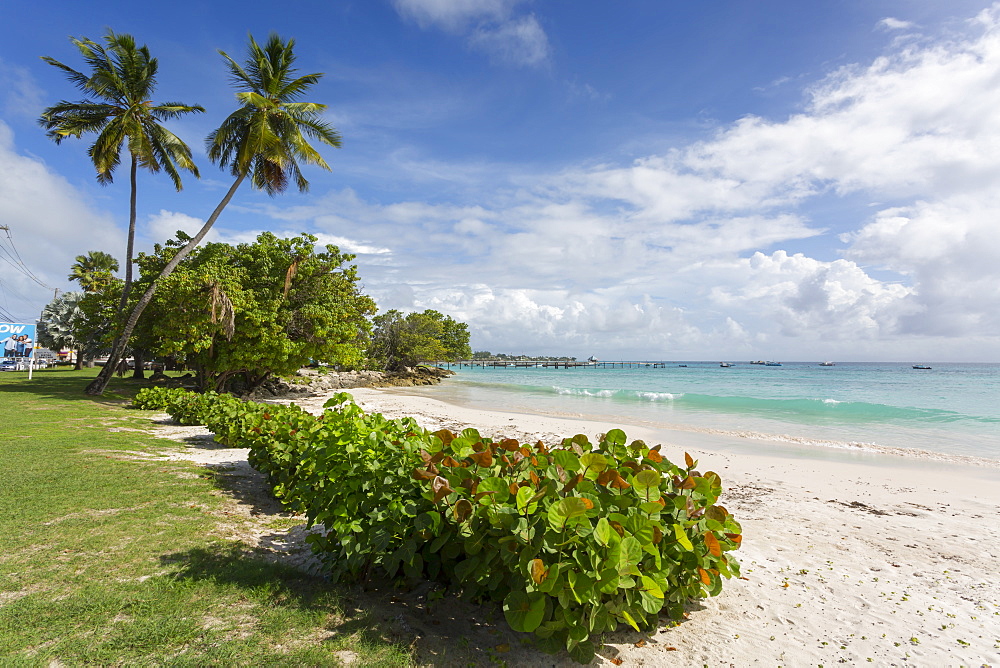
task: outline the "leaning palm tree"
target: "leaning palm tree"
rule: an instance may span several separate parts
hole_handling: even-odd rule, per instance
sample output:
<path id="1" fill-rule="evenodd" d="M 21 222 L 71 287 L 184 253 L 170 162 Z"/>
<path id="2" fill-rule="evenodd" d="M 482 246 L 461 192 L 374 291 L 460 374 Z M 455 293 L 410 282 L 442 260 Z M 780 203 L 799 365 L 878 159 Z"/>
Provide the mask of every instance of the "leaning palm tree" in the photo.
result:
<path id="1" fill-rule="evenodd" d="M 300 191 L 305 192 L 309 185 L 299 168 L 299 161 L 329 170 L 329 166 L 307 139 L 313 139 L 333 147 L 340 147 L 340 134 L 320 117 L 327 105 L 298 101 L 323 75 L 319 73 L 296 76 L 294 40 L 283 41 L 277 34 L 271 34 L 266 44 L 261 46 L 250 35 L 247 56 L 243 67 L 221 50 L 233 84 L 238 90 L 236 97 L 240 105 L 207 139 L 208 157 L 222 168 L 228 168 L 236 179 L 197 234 L 173 256 L 134 307 L 122 333 L 116 340 L 108 363 L 99 375 L 86 389 L 87 394 L 101 395 L 106 387 L 140 315 L 153 296 L 159 282 L 171 274 L 174 269 L 207 234 L 244 180 L 249 177 L 253 186 L 273 196 L 283 192 L 292 179 Z"/>
<path id="2" fill-rule="evenodd" d="M 88 153 L 96 169 L 98 182 L 105 185 L 112 183 L 114 170 L 120 163 L 123 146 L 127 146 L 130 159 L 131 194 L 123 292 L 119 308 L 123 310 L 132 284 L 132 264 L 136 219 L 137 171 L 139 167 L 155 172 L 166 171 L 178 192 L 183 188 L 178 168 L 187 170 L 197 177 L 199 172 L 192 159 L 190 147 L 159 123 L 161 121 L 204 110 L 201 106 L 170 102 L 159 104 L 150 101 L 156 86 L 158 60 L 150 56 L 147 46 L 137 47 L 134 37 L 108 30 L 103 45 L 87 38 L 70 38 L 82 55 L 91 73 L 86 74 L 47 56 L 43 60 L 62 70 L 70 81 L 88 97 L 76 102 L 62 101 L 44 110 L 39 122 L 57 144 L 66 138 L 94 133 L 98 136 Z"/>
<path id="3" fill-rule="evenodd" d="M 112 276 L 119 268 L 119 263 L 114 257 L 104 251 L 91 251 L 84 255 L 78 255 L 71 269 L 68 279 L 79 283 L 84 292 L 98 292 L 104 289 L 110 283 Z"/>

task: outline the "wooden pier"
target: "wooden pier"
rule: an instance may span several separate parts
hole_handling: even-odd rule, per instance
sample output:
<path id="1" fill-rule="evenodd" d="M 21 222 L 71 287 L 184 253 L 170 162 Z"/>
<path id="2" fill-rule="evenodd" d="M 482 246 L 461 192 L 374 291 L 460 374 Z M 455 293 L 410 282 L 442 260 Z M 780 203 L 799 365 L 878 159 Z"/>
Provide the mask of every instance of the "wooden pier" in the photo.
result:
<path id="1" fill-rule="evenodd" d="M 444 361 L 438 361 L 428 363 L 441 368 L 544 368 L 560 368 L 565 369 L 586 368 L 666 368 L 667 362 L 661 361 L 641 361 L 629 360 L 588 362 L 584 361 L 525 360 L 461 360 L 452 362 Z"/>

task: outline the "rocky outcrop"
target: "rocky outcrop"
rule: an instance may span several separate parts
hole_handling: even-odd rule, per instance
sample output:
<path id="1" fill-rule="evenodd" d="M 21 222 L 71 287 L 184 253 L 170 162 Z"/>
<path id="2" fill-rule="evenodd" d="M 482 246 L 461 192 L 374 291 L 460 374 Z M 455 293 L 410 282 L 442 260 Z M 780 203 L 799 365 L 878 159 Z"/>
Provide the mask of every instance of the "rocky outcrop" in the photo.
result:
<path id="1" fill-rule="evenodd" d="M 250 398 L 267 398 L 277 396 L 323 394 L 335 391 L 363 387 L 381 387 L 430 385 L 440 383 L 443 378 L 455 374 L 451 370 L 421 366 L 393 372 L 367 371 L 369 370 L 339 372 L 326 369 L 301 369 L 293 379 L 273 379 L 265 382 Z"/>

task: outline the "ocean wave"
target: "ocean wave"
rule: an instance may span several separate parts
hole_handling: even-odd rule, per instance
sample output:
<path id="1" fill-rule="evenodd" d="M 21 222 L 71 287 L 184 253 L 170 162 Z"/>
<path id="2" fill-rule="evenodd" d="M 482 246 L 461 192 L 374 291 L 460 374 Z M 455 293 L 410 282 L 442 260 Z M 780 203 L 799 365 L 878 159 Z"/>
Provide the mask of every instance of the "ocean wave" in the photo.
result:
<path id="1" fill-rule="evenodd" d="M 893 422 L 900 423 L 954 423 L 958 422 L 999 423 L 997 418 L 973 415 L 942 409 L 907 407 L 879 403 L 828 398 L 764 398 L 745 396 L 725 396 L 704 394 L 601 388 L 578 388 L 552 385 L 550 391 L 563 396 L 603 399 L 626 403 L 669 404 L 674 408 L 699 412 L 719 412 L 735 415 L 749 415 L 799 421 L 826 423 L 830 420 L 847 423 Z"/>
<path id="2" fill-rule="evenodd" d="M 560 395 L 571 396 L 620 399 L 625 401 L 634 400 L 641 400 L 647 402 L 659 402 L 672 401 L 685 395 L 674 393 L 616 389 L 582 388 L 573 388 L 557 386 L 552 386 L 552 390 Z"/>

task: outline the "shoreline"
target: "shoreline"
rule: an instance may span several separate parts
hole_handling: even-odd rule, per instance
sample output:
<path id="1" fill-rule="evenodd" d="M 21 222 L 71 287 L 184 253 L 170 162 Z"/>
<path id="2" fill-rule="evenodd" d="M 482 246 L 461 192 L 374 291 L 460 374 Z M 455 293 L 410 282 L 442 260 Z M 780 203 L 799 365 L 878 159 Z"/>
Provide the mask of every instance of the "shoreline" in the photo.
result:
<path id="1" fill-rule="evenodd" d="M 855 461 L 839 456 L 826 458 L 790 456 L 787 444 L 772 443 L 767 452 L 751 451 L 732 436 L 628 427 L 629 438 L 664 443 L 663 455 L 681 462 L 686 451 L 721 476 L 726 490 L 721 501 L 744 526 L 744 547 L 737 554 L 745 578 L 726 581 L 721 595 L 697 602 L 684 623 L 647 634 L 615 632 L 603 654 L 625 660 L 624 665 L 720 665 L 796 665 L 845 663 L 907 666 L 1000 664 L 1000 583 L 990 575 L 1000 571 L 1000 477 L 994 468 L 877 453 Z M 581 432 L 591 436 L 617 426 L 606 422 L 465 408 L 404 390 L 366 389 L 349 390 L 360 407 L 392 417 L 409 415 L 429 429 L 477 427 L 482 433 L 552 441 Z M 325 397 L 292 400 L 309 410 L 321 410 Z"/>
<path id="2" fill-rule="evenodd" d="M 995 469 L 1000 476 L 1000 459 L 987 457 L 949 453 L 924 449 L 882 445 L 874 442 L 834 440 L 744 429 L 731 429 L 707 427 L 693 424 L 661 423 L 626 418 L 612 420 L 608 415 L 590 415 L 575 413 L 550 413 L 538 410 L 530 412 L 516 409 L 494 410 L 460 404 L 444 398 L 429 396 L 426 390 L 434 391 L 438 386 L 427 388 L 359 388 L 344 390 L 350 393 L 360 390 L 381 389 L 387 394 L 417 397 L 439 402 L 459 410 L 506 413 L 512 415 L 522 415 L 532 420 L 565 420 L 567 426 L 574 422 L 600 424 L 609 428 L 616 427 L 624 429 L 631 437 L 632 432 L 647 434 L 643 440 L 654 439 L 669 440 L 673 437 L 704 441 L 703 447 L 713 449 L 710 442 L 749 443 L 762 444 L 765 449 L 785 452 L 786 456 L 824 459 L 837 456 L 822 451 L 833 451 L 850 455 L 850 460 L 859 461 L 867 456 L 901 458 L 919 466 L 921 462 Z M 722 449 L 732 449 L 731 445 Z"/>

